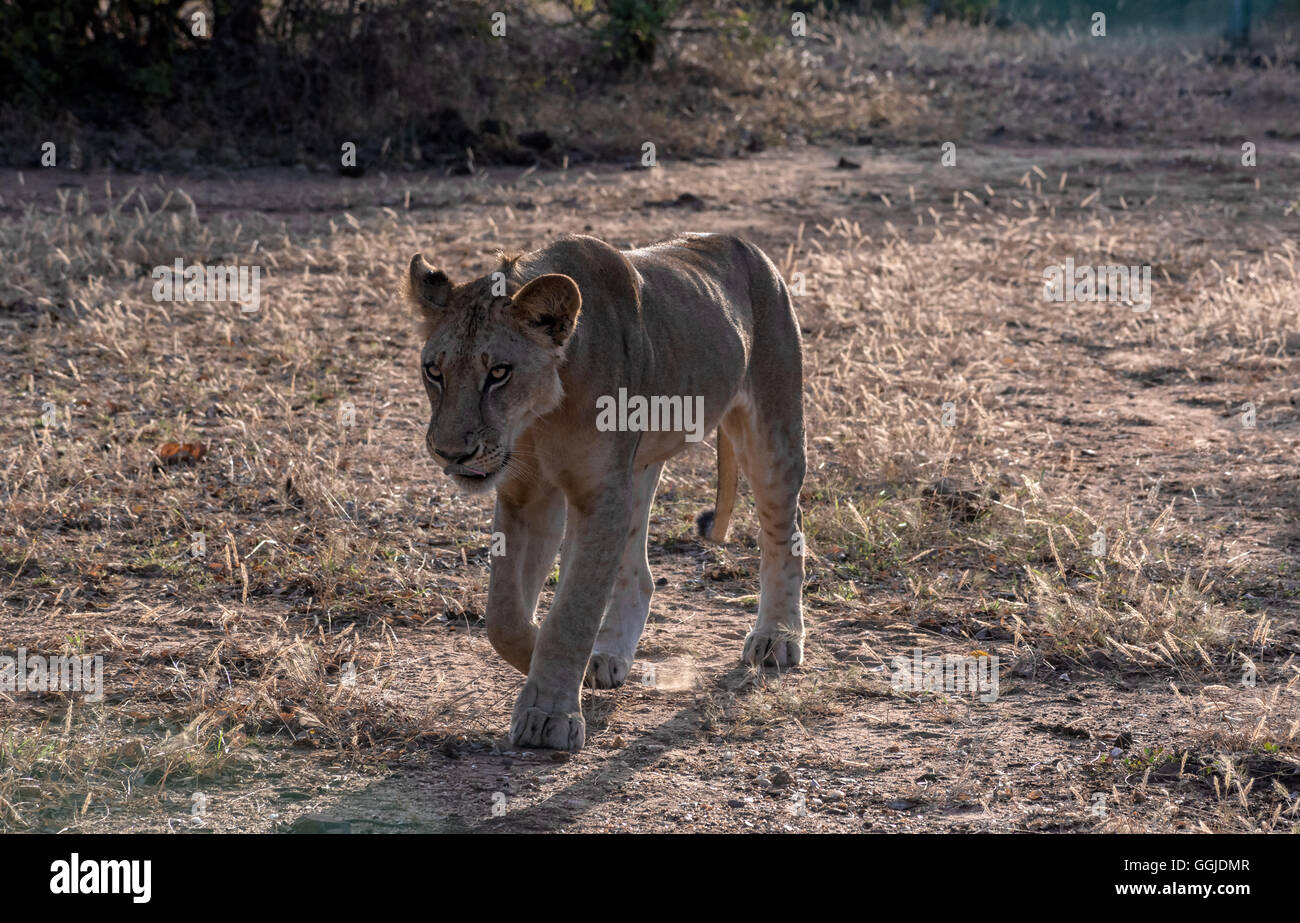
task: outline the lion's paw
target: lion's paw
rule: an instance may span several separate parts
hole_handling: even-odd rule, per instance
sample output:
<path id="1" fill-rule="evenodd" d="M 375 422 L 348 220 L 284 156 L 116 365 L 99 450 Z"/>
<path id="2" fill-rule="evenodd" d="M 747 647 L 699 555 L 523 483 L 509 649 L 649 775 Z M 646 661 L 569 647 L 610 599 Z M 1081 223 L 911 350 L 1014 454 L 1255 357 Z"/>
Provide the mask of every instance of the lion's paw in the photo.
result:
<path id="1" fill-rule="evenodd" d="M 755 667 L 768 666 L 776 666 L 780 668 L 789 668 L 799 666 L 803 659 L 803 639 L 784 629 L 757 629 L 746 636 L 742 657 L 743 662 Z"/>
<path id="2" fill-rule="evenodd" d="M 585 686 L 597 689 L 610 689 L 622 686 L 626 681 L 630 673 L 632 661 L 612 653 L 594 652 L 589 662 L 584 681 Z"/>
<path id="3" fill-rule="evenodd" d="M 576 709 L 566 710 L 549 697 L 541 695 L 527 682 L 515 706 L 512 717 L 510 737 L 512 744 L 517 747 L 531 747 L 573 751 L 581 750 L 585 742 L 585 721 L 579 703 Z"/>

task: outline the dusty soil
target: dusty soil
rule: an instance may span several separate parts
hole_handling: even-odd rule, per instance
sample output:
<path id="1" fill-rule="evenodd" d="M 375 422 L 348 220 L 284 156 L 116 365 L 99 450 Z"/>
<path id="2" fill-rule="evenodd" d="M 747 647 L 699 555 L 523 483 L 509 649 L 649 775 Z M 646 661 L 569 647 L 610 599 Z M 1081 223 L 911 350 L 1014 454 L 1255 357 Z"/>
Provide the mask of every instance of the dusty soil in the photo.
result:
<path id="1" fill-rule="evenodd" d="M 276 831 L 1007 831 L 1294 830 L 1300 788 L 1296 553 L 1299 545 L 1296 215 L 1300 146 L 1276 141 L 1263 168 L 1239 168 L 1233 146 L 1169 150 L 962 146 L 957 167 L 940 167 L 938 150 L 806 149 L 640 170 L 489 171 L 465 180 L 414 175 L 353 179 L 280 171 L 111 178 L 114 203 L 133 185 L 146 209 L 140 266 L 233 253 L 264 266 L 264 310 L 248 317 L 226 304 L 154 304 L 148 278 L 92 280 L 86 288 L 3 305 L 5 459 L 1 648 L 105 653 L 106 701 L 1 694 L 10 776 L 1 804 L 7 829 Z M 696 540 L 692 521 L 714 489 L 711 441 L 669 464 L 652 514 L 650 559 L 659 584 L 632 680 L 624 689 L 585 693 L 589 744 L 578 755 L 513 751 L 503 737 L 521 677 L 493 653 L 483 632 L 491 503 L 457 496 L 421 451 L 424 412 L 413 328 L 392 293 L 397 275 L 417 248 L 461 279 L 489 269 L 496 248 L 525 249 L 570 231 L 636 246 L 688 230 L 741 232 L 767 249 L 788 277 L 803 272 L 810 468 L 803 501 L 810 540 L 807 663 L 785 676 L 744 670 L 738 659 L 758 588 L 752 507 L 741 508 L 725 548 Z M 1080 264 L 1152 264 L 1153 306 L 1043 302 L 1043 269 L 1068 257 Z M 893 687 L 891 659 L 919 648 L 927 655 L 984 651 L 999 657 L 997 701 Z M 5 173 L 5 215 L 54 199 L 59 176 Z M 194 465 L 158 464 L 157 447 L 168 441 L 204 444 Z M 92 214 L 108 206 L 101 177 L 77 187 Z M 59 408 L 55 425 L 36 423 L 45 400 Z M 190 534 L 206 534 L 205 557 L 189 554 Z M 49 742 L 53 754 L 23 757 L 33 740 Z M 1246 400 L 1257 406 L 1253 429 L 1240 419 Z"/>

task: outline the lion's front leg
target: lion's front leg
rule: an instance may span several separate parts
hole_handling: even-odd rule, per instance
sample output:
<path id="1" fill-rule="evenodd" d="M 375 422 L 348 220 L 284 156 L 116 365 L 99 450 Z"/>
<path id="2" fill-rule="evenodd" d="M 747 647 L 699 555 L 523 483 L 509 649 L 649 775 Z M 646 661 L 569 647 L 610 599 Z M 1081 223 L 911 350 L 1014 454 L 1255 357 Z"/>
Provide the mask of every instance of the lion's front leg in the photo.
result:
<path id="1" fill-rule="evenodd" d="M 663 466 L 660 462 L 647 467 L 636 476 L 633 488 L 633 499 L 628 531 L 612 594 L 594 645 L 584 684 L 594 688 L 616 688 L 625 682 L 632 668 L 638 643 L 643 633 L 650 608 L 654 587 L 647 559 L 648 521 L 655 491 Z"/>
<path id="2" fill-rule="evenodd" d="M 500 655 L 523 673 L 528 674 L 538 631 L 534 616 L 540 592 L 553 565 L 565 526 L 565 496 L 555 488 L 517 487 L 513 485 L 499 492 L 494 519 L 490 580 L 486 616 L 487 637 Z"/>
<path id="3" fill-rule="evenodd" d="M 560 582 L 552 607 L 539 631 L 527 680 L 513 711 L 510 737 L 515 746 L 578 750 L 585 742 L 585 723 L 581 707 L 581 684 L 612 589 L 631 515 L 631 488 L 626 482 L 615 487 L 604 490 L 594 503 L 571 503 Z"/>

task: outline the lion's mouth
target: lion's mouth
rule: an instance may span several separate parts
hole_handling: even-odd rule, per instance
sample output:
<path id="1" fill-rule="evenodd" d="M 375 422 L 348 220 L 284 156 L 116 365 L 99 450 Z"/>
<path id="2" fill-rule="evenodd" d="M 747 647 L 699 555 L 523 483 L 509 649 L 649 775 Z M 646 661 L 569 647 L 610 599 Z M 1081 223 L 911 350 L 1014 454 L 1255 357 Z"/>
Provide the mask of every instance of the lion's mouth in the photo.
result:
<path id="1" fill-rule="evenodd" d="M 451 475 L 456 475 L 467 478 L 478 479 L 486 478 L 489 475 L 485 472 L 471 466 L 462 464 L 452 464 L 444 467 L 444 473 Z"/>
<path id="2" fill-rule="evenodd" d="M 471 481 L 484 481 L 496 474 L 503 469 L 509 458 L 508 452 L 499 465 L 491 471 L 487 471 L 475 466 L 462 463 L 453 463 L 448 465 L 443 469 L 445 474 L 452 475 Z"/>

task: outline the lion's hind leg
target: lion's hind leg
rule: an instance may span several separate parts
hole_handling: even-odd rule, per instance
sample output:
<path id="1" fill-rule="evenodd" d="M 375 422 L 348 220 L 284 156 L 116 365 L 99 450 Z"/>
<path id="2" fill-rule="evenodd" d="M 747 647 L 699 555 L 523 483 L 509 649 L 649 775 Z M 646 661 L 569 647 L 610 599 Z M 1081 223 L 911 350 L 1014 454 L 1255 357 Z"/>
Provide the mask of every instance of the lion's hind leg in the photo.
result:
<path id="1" fill-rule="evenodd" d="M 804 633 L 801 596 L 804 577 L 804 551 L 799 498 L 805 471 L 805 457 L 800 396 L 797 392 L 784 399 L 791 403 L 786 407 L 760 406 L 738 408 L 723 418 L 752 491 L 760 527 L 759 543 L 761 551 L 759 612 L 755 625 L 745 640 L 742 659 L 753 666 L 797 667 L 803 660 Z"/>
<path id="2" fill-rule="evenodd" d="M 717 434 L 717 446 L 718 480 L 715 507 L 704 511 L 698 516 L 696 521 L 700 536 L 714 542 L 725 542 L 730 519 L 733 512 L 738 488 L 738 475 L 737 462 L 732 444 L 724 429 L 719 427 Z"/>

